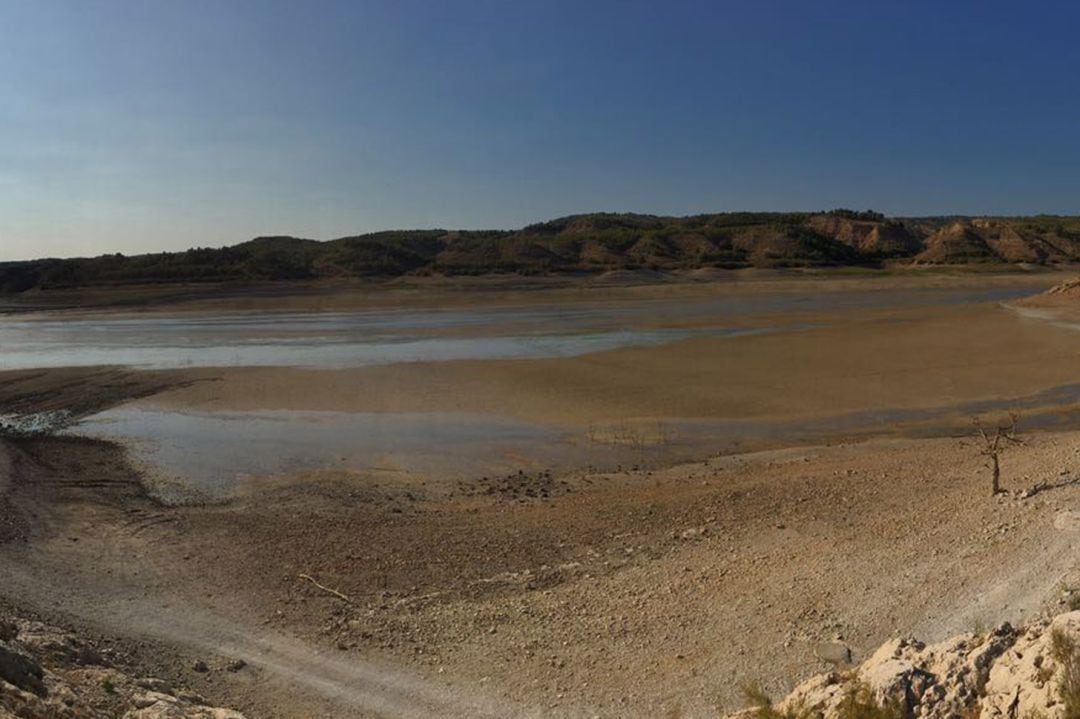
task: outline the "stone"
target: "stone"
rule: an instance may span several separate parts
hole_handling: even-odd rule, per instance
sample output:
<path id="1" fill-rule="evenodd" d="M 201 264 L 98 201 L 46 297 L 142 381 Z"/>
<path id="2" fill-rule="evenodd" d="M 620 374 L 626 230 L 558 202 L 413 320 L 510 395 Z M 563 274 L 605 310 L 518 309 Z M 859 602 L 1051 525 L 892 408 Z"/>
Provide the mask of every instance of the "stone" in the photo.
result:
<path id="1" fill-rule="evenodd" d="M 1036 621 L 1019 630 L 1005 623 L 984 636 L 965 634 L 931 645 L 904 638 L 893 639 L 882 645 L 854 671 L 835 671 L 813 677 L 800 684 L 778 706 L 782 711 L 789 709 L 804 715 L 835 719 L 840 716 L 843 699 L 860 688 L 867 688 L 878 702 L 898 701 L 909 719 L 952 719 L 959 716 L 978 716 L 982 719 L 1014 719 L 1018 717 L 1040 715 L 1048 719 L 1060 719 L 1062 707 L 1056 693 L 1061 670 L 1053 660 L 1050 645 L 1053 630 L 1064 631 L 1080 639 L 1080 615 L 1079 611 L 1059 615 L 1052 621 Z"/>
<path id="2" fill-rule="evenodd" d="M 830 641 L 828 642 L 818 642 L 813 645 L 813 652 L 816 657 L 828 663 L 839 665 L 846 665 L 852 663 L 852 655 L 851 650 L 846 644 L 836 641 Z"/>
<path id="3" fill-rule="evenodd" d="M 7 631 L 7 639 L 0 640 L 0 719 L 23 717 L 27 719 L 216 719 L 244 719 L 243 715 L 231 710 L 209 706 L 201 696 L 181 688 L 174 692 L 173 687 L 163 680 L 151 677 L 136 679 L 117 669 L 100 665 L 94 644 L 56 628 L 19 619 L 13 622 L 18 632 Z"/>
<path id="4" fill-rule="evenodd" d="M 45 696 L 47 692 L 44 682 L 44 671 L 40 665 L 25 655 L 0 646 L 0 678 L 18 688 L 32 693 L 39 696 Z"/>
<path id="5" fill-rule="evenodd" d="M 169 682 L 155 677 L 145 677 L 137 680 L 136 684 L 140 687 L 157 693 L 171 695 L 175 694 L 173 687 Z"/>
<path id="6" fill-rule="evenodd" d="M 1080 531 L 1080 511 L 1072 510 L 1062 510 L 1055 515 L 1053 523 L 1055 529 L 1065 532 L 1075 532 Z"/>

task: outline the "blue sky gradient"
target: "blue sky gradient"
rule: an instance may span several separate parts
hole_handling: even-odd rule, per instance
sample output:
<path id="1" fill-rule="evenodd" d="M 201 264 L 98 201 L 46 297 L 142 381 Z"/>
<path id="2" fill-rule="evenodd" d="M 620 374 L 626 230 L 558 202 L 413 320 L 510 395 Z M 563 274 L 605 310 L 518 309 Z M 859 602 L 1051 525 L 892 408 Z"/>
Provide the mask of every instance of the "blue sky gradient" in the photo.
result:
<path id="1" fill-rule="evenodd" d="M 1080 6 L 1071 3 L 802 1 L 684 2 L 518 0 L 285 2 L 276 0 L 109 1 L 10 0 L 0 4 L 0 259 L 145 251 L 231 244 L 263 233 L 324 238 L 391 227 L 509 228 L 580 211 L 631 211 L 673 214 L 749 209 L 873 208 L 891 214 L 1080 212 Z"/>

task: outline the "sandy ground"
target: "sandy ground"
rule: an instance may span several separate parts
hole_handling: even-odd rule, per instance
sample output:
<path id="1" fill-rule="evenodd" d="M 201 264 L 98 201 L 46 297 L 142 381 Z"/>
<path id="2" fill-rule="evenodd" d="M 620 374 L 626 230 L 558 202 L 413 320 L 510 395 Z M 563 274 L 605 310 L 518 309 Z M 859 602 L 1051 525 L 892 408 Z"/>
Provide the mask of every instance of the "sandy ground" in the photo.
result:
<path id="1" fill-rule="evenodd" d="M 712 716 L 716 706 L 737 706 L 741 684 L 758 680 L 775 693 L 825 666 L 813 653 L 816 642 L 842 637 L 860 656 L 897 632 L 937 638 L 977 626 L 1030 616 L 1070 587 L 1080 515 L 1080 485 L 1073 485 L 1079 434 L 1037 434 L 1005 459 L 1006 486 L 1061 485 L 1026 499 L 990 498 L 986 471 L 974 447 L 957 440 L 895 440 L 735 455 L 657 472 L 566 476 L 544 500 L 507 487 L 490 495 L 478 480 L 476 496 L 447 501 L 358 487 L 354 477 L 311 476 L 216 507 L 163 508 L 146 501 L 111 445 L 66 439 L 8 441 L 4 453 L 26 483 L 8 496 L 34 520 L 23 542 L 8 542 L 2 557 L 10 592 L 109 630 L 164 640 L 218 667 L 239 656 L 252 665 L 247 675 L 185 673 L 184 680 L 214 699 L 232 701 L 258 716 L 422 716 L 420 696 L 450 716 L 501 715 L 461 709 L 466 697 L 520 716 Z M 327 688 L 307 672 L 321 660 L 345 663 L 337 683 L 351 687 L 347 710 L 325 704 Z M 347 596 L 347 602 L 303 579 L 301 573 Z M 389 696 L 382 686 L 404 683 L 416 688 Z M 81 481 L 62 481 L 77 466 Z"/>
<path id="2" fill-rule="evenodd" d="M 227 368 L 189 371 L 190 385 L 144 399 L 139 406 L 205 410 L 274 409 L 373 411 L 465 411 L 502 414 L 536 422 L 580 426 L 629 418 L 795 419 L 873 410 L 953 407 L 977 400 L 1020 398 L 1075 381 L 1080 349 L 1080 330 L 1033 319 L 1004 306 L 987 305 L 818 314 L 768 319 L 772 322 L 822 325 L 783 333 L 733 338 L 698 338 L 660 347 L 628 348 L 564 359 L 416 363 L 350 370 L 312 370 L 293 368 Z"/>
<path id="3" fill-rule="evenodd" d="M 739 685 L 756 680 L 776 694 L 825 665 L 813 654 L 816 643 L 842 638 L 859 658 L 891 635 L 914 633 L 928 639 L 1030 615 L 1058 602 L 1079 577 L 1074 566 L 1080 521 L 1080 432 L 1031 432 L 1003 458 L 1004 484 L 1010 490 L 1048 485 L 1030 498 L 989 496 L 987 471 L 967 428 L 954 437 L 867 439 L 838 435 L 825 444 L 726 454 L 666 468 L 608 473 L 527 474 L 462 480 L 449 495 L 354 473 L 317 471 L 262 484 L 214 506 L 164 507 L 150 500 L 123 450 L 109 443 L 69 437 L 0 440 L 0 592 L 6 600 L 132 642 L 156 674 L 172 672 L 217 703 L 236 705 L 256 717 L 444 716 L 705 717 L 739 704 Z M 428 364 L 331 372 L 273 369 L 190 370 L 171 374 L 82 369 L 5 375 L 0 397 L 26 411 L 80 403 L 84 412 L 122 402 L 184 408 L 465 409 L 570 425 L 632 417 L 796 418 L 898 408 L 951 407 L 991 399 L 1006 409 L 1020 399 L 1074 381 L 1080 333 L 994 305 L 845 313 L 818 318 L 819 327 L 737 340 L 697 339 L 664 348 L 628 349 L 571 359 Z M 221 668 L 235 657 L 250 665 L 236 674 Z M 190 670 L 195 658 L 210 663 L 209 674 Z"/>

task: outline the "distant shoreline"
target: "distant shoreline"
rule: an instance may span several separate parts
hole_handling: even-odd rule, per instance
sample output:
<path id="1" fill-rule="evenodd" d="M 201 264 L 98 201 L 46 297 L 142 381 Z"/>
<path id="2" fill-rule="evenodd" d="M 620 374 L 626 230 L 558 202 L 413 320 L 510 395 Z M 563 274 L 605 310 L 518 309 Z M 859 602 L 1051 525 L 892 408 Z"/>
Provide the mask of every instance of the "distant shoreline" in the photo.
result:
<path id="1" fill-rule="evenodd" d="M 318 280 L 275 280 L 107 285 L 73 288 L 35 289 L 19 293 L 0 293 L 0 316 L 59 312 L 318 311 L 393 308 L 532 303 L 539 294 L 547 301 L 618 301 L 700 293 L 713 295 L 751 286 L 755 292 L 787 292 L 812 283 L 816 291 L 826 292 L 857 287 L 953 287 L 994 278 L 995 283 L 1024 285 L 1033 281 L 1053 285 L 1080 274 L 1080 264 L 1059 266 L 978 265 L 900 266 L 889 268 L 811 268 L 723 270 L 709 269 L 663 272 L 614 271 L 601 273 L 524 276 L 502 273 L 474 276 L 443 276 Z"/>

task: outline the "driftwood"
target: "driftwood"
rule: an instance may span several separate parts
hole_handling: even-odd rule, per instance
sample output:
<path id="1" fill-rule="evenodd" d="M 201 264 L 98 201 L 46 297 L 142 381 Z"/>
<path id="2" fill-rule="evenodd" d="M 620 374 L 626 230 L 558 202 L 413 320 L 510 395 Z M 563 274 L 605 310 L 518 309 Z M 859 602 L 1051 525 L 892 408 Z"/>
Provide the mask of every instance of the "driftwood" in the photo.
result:
<path id="1" fill-rule="evenodd" d="M 332 595 L 348 604 L 352 604 L 352 599 L 339 591 L 321 584 L 308 574 L 298 574 L 299 578 L 306 580 L 322 591 Z"/>
<path id="2" fill-rule="evenodd" d="M 1065 477 L 1053 482 L 1045 480 L 1038 482 L 1021 494 L 1021 498 L 1030 498 L 1041 492 L 1062 488 L 1080 483 L 1080 475 Z"/>

